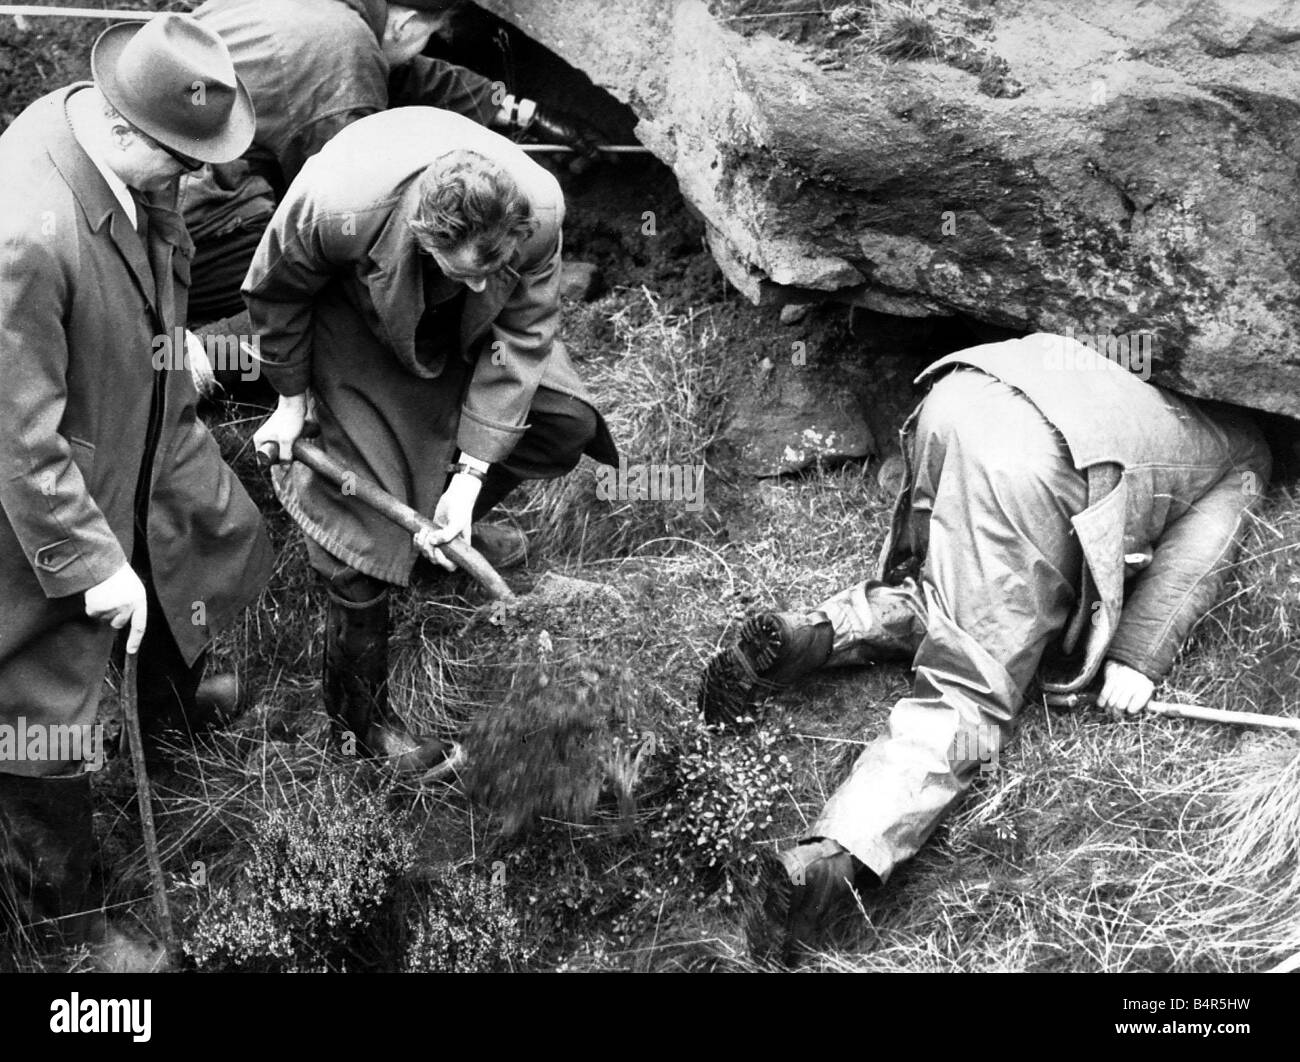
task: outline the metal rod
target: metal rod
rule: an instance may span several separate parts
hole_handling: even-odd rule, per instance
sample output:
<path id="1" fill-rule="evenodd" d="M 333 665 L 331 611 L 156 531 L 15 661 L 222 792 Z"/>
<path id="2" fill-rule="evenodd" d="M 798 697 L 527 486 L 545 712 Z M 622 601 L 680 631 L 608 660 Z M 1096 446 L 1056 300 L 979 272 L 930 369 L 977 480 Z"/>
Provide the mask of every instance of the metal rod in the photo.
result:
<path id="1" fill-rule="evenodd" d="M 0 5 L 0 15 L 21 16 L 50 16 L 91 19 L 119 19 L 143 21 L 151 19 L 167 12 L 160 12 L 137 10 L 112 10 L 71 7 L 50 7 L 34 5 Z"/>
<path id="2" fill-rule="evenodd" d="M 152 793 L 145 760 L 142 732 L 139 715 L 137 669 L 138 653 L 126 653 L 123 671 L 123 714 L 127 730 L 141 820 L 145 851 L 152 885 L 155 912 L 161 927 L 163 939 L 170 952 L 174 946 L 173 926 L 161 862 L 152 804 Z"/>
<path id="3" fill-rule="evenodd" d="M 577 149 L 567 145 L 549 144 L 517 144 L 521 149 L 528 153 L 576 153 Z M 600 145 L 595 149 L 603 153 L 616 154 L 651 154 L 650 149 L 640 145 Z"/>

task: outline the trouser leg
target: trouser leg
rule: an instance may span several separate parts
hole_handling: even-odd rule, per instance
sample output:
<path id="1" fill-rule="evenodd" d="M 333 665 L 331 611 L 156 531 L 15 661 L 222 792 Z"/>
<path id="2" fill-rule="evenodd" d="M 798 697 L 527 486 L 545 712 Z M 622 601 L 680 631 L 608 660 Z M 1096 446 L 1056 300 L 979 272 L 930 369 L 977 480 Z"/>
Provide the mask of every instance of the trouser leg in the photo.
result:
<path id="1" fill-rule="evenodd" d="M 914 509 L 928 516 L 929 542 L 921 580 L 928 628 L 916 652 L 913 693 L 893 707 L 887 731 L 868 746 L 809 834 L 829 838 L 846 847 L 882 881 L 929 837 L 945 812 L 981 770 L 993 766 L 1047 643 L 1066 624 L 1083 562 L 1070 519 L 1086 506 L 1086 481 L 1072 466 L 1064 444 L 1028 401 L 984 374 L 959 373 L 941 380 L 927 400 L 916 430 Z"/>
<path id="2" fill-rule="evenodd" d="M 192 739 L 210 725 L 212 719 L 198 710 L 197 695 L 206 665 L 206 650 L 192 664 L 186 661 L 172 632 L 155 589 L 148 554 L 141 543 L 135 551 L 131 564 L 145 584 L 148 620 L 137 658 L 137 696 L 140 721 L 147 753 L 153 758 L 160 738 L 168 731 L 176 731 Z M 126 635 L 124 630 L 114 645 L 114 659 L 120 669 L 124 663 Z"/>
<path id="3" fill-rule="evenodd" d="M 146 580 L 149 622 L 140 647 L 137 672 L 138 698 L 142 729 L 147 739 L 158 735 L 167 730 L 175 730 L 192 738 L 205 727 L 196 710 L 196 695 L 202 679 L 207 657 L 206 651 L 191 665 L 186 662 L 164 616 L 151 580 Z"/>
<path id="4" fill-rule="evenodd" d="M 524 480 L 540 480 L 558 478 L 572 471 L 578 464 L 584 451 L 596 436 L 599 428 L 598 416 L 591 406 L 581 400 L 545 387 L 538 387 L 529 415 L 530 426 L 505 460 L 492 465 L 476 502 L 473 519 L 481 519 Z"/>
<path id="5" fill-rule="evenodd" d="M 889 660 L 912 660 L 927 630 L 924 598 L 916 581 L 909 578 L 896 587 L 869 581 L 846 588 L 820 604 L 812 611 L 824 615 L 831 624 L 833 633 L 832 651 L 824 667 L 850 666 Z"/>
<path id="6" fill-rule="evenodd" d="M 245 308 L 240 289 L 269 219 L 269 215 L 253 219 L 236 229 L 220 236 L 197 241 L 192 265 L 188 312 L 191 323 L 205 323 L 240 314 Z"/>

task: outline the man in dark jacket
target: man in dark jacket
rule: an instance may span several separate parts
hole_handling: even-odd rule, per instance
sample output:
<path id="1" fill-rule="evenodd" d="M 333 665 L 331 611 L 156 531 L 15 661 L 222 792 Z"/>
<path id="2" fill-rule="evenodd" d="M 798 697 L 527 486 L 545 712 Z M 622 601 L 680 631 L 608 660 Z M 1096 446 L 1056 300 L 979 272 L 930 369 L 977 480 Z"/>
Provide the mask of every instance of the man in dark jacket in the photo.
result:
<path id="1" fill-rule="evenodd" d="M 288 458 L 314 400 L 322 448 L 442 526 L 441 543 L 470 533 L 470 526 L 522 480 L 553 478 L 572 470 L 584 452 L 612 464 L 615 448 L 557 336 L 564 199 L 556 180 L 510 141 L 457 114 L 415 106 L 372 115 L 350 125 L 307 163 L 281 204 L 259 247 L 244 288 L 254 331 L 260 335 L 263 372 L 281 396 L 277 410 L 255 434 L 255 444 Z M 414 740 L 389 709 L 387 694 L 388 587 L 408 585 L 418 551 L 410 535 L 296 462 L 276 478 L 281 499 L 308 536 L 309 558 L 329 587 L 323 698 L 340 738 L 363 752 L 396 759 L 402 766 L 442 768 L 453 746 Z"/>
<path id="2" fill-rule="evenodd" d="M 307 160 L 342 129 L 362 117 L 393 107 L 419 104 L 455 111 L 487 126 L 533 131 L 591 154 L 597 135 L 579 120 L 507 93 L 506 88 L 469 70 L 420 54 L 442 22 L 449 0 L 410 0 L 401 6 L 381 0 L 209 0 L 194 11 L 194 17 L 224 40 L 255 106 L 258 124 L 252 145 L 239 162 L 205 169 L 182 183 L 182 210 L 197 247 L 190 312 L 196 321 L 212 321 L 242 312 L 239 290 L 256 245 L 276 203 Z"/>
<path id="3" fill-rule="evenodd" d="M 0 213 L 0 515 L 0 732 L 0 882 L 9 881 L 0 910 L 26 924 L 58 919 L 74 938 L 96 929 L 90 777 L 83 769 L 99 750 L 64 740 L 92 737 L 103 678 L 117 630 L 130 625 L 126 651 L 139 654 L 141 716 L 184 724 L 192 711 L 206 644 L 254 599 L 271 571 L 272 553 L 257 512 L 195 413 L 197 398 L 182 359 L 158 357 L 185 320 L 190 243 L 175 205 L 178 175 L 187 167 L 238 157 L 252 136 L 252 110 L 221 41 L 187 17 L 167 15 L 146 24 L 115 25 L 100 37 L 91 60 L 96 83 L 72 85 L 32 103 L 0 137 L 5 208 Z"/>
<path id="4" fill-rule="evenodd" d="M 995 759 L 1037 671 L 1048 694 L 1069 694 L 1101 678 L 1099 703 L 1113 713 L 1141 712 L 1192 628 L 1217 600 L 1250 511 L 1258 503 L 1271 468 L 1269 451 L 1252 423 L 1233 411 L 1208 409 L 1155 387 L 1070 338 L 1036 335 L 959 352 L 937 361 L 917 380 L 934 386 L 902 431 L 907 474 L 876 580 L 849 588 L 808 613 L 767 614 L 748 621 L 737 645 L 710 662 L 699 695 L 706 717 L 721 724 L 748 713 L 760 693 L 787 685 L 817 668 L 892 659 L 910 659 L 915 670 L 913 693 L 893 707 L 887 732 L 867 747 L 802 843 L 770 860 L 766 898 L 750 919 L 751 945 L 759 956 L 789 959 L 797 945 L 810 943 L 855 883 L 879 885 L 922 845 L 950 806 Z"/>

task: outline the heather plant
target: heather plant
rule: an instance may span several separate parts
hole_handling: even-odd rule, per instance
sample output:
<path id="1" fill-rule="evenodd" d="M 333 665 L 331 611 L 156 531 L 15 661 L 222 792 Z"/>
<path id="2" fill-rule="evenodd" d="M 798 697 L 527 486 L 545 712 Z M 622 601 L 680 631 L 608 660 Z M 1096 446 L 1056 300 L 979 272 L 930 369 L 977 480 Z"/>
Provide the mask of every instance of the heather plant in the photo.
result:
<path id="1" fill-rule="evenodd" d="M 787 798 L 794 768 L 780 748 L 790 735 L 782 724 L 763 725 L 736 736 L 724 735 L 692 718 L 683 725 L 665 763 L 667 798 L 657 811 L 650 830 L 651 846 L 668 861 L 667 886 L 675 893 L 682 889 L 698 902 L 716 893 L 725 906 L 742 896 L 757 867 L 760 841 L 774 824 L 776 811 Z"/>
<path id="2" fill-rule="evenodd" d="M 186 949 L 199 967 L 284 971 L 337 969 L 348 964 L 356 936 L 378 921 L 393 898 L 394 889 L 413 866 L 414 844 L 401 819 L 389 813 L 384 793 L 360 791 L 337 776 L 325 776 L 309 803 L 271 807 L 254 826 L 248 859 L 234 882 L 215 888 L 211 905 L 201 913 Z"/>
<path id="3" fill-rule="evenodd" d="M 526 966 L 535 951 L 525 940 L 523 925 L 518 915 L 506 901 L 504 886 L 469 874 L 445 871 L 433 879 L 422 899 L 408 914 L 404 968 L 406 972 L 474 973 L 514 971 Z"/>

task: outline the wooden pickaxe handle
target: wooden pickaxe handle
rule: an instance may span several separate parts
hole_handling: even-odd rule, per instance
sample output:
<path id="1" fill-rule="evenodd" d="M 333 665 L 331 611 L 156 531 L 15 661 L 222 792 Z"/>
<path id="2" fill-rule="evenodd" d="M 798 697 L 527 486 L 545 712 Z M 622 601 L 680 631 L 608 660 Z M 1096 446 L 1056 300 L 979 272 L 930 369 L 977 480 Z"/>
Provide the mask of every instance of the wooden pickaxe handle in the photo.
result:
<path id="1" fill-rule="evenodd" d="M 411 507 L 398 500 L 375 483 L 331 457 L 310 440 L 300 437 L 293 444 L 293 457 L 341 489 L 345 489 L 375 511 L 414 535 L 422 531 L 436 533 L 440 530 L 434 524 Z M 460 568 L 470 574 L 496 601 L 513 601 L 516 595 L 480 552 L 456 538 L 437 547 Z M 271 442 L 258 451 L 258 464 L 271 465 L 278 461 L 279 451 L 277 445 Z"/>
<path id="2" fill-rule="evenodd" d="M 1157 715 L 1241 726 L 1252 726 L 1300 733 L 1300 719 L 1259 713 L 1233 711 L 1183 703 L 1150 701 L 1144 711 Z M 1088 692 L 1058 696 L 1048 695 L 1048 703 L 1053 707 L 1069 709 L 1080 706 L 1096 706 L 1097 694 Z"/>

